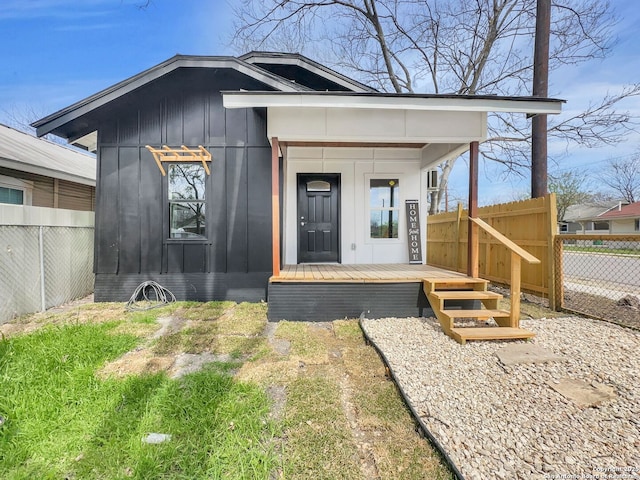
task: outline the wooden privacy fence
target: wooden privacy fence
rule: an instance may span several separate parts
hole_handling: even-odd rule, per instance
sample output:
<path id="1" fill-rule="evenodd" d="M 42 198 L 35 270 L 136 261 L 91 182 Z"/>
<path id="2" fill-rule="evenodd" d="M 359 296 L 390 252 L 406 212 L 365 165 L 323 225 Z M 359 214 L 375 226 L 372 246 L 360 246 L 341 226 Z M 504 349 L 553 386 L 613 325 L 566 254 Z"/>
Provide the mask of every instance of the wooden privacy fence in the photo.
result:
<path id="1" fill-rule="evenodd" d="M 540 198 L 479 208 L 478 217 L 535 257 L 541 260 L 540 264 L 522 264 L 522 290 L 540 296 L 548 298 L 552 309 L 556 307 L 554 284 L 554 247 L 553 243 L 557 230 L 557 219 L 555 193 Z M 427 216 L 427 264 L 463 273 L 467 273 L 468 231 L 468 212 L 459 206 L 458 211 Z M 484 231 L 479 232 L 479 265 L 478 276 L 499 284 L 509 285 L 511 273 L 511 252 Z"/>

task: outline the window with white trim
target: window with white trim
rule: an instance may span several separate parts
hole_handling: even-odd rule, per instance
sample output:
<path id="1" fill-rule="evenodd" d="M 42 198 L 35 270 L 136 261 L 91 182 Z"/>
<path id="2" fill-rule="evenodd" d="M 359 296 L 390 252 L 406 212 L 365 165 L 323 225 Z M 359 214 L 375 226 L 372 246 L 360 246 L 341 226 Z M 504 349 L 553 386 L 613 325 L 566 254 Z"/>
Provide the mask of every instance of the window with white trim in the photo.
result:
<path id="1" fill-rule="evenodd" d="M 178 164 L 170 164 L 168 171 L 168 192 L 170 224 L 170 239 L 206 239 L 205 213 L 206 209 L 206 198 L 205 193 L 207 176 L 203 165 L 198 163 L 182 163 Z"/>
<path id="2" fill-rule="evenodd" d="M 400 203 L 399 178 L 373 178 L 369 180 L 369 200 L 370 222 L 369 234 L 371 239 L 397 239 L 400 213 Z"/>
<path id="3" fill-rule="evenodd" d="M 19 205 L 32 205 L 33 182 L 0 175 L 0 203 Z"/>

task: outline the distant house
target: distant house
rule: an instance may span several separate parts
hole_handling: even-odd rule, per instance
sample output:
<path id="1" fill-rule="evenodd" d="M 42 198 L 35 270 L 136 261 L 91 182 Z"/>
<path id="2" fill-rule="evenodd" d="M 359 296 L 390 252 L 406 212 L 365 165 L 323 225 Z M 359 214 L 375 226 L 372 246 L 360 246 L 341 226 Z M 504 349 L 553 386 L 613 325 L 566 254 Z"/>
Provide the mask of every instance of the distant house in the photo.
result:
<path id="1" fill-rule="evenodd" d="M 607 212 L 601 215 L 601 220 L 606 220 L 609 224 L 609 232 L 613 234 L 636 233 L 640 233 L 640 202 L 635 202 Z"/>
<path id="2" fill-rule="evenodd" d="M 86 211 L 95 211 L 96 160 L 94 155 L 84 153 L 14 129 L 0 123 L 0 204 L 6 204 Z"/>
<path id="3" fill-rule="evenodd" d="M 570 206 L 567 210 L 563 218 L 559 223 L 559 227 L 560 233 L 575 234 L 596 234 L 611 233 L 608 219 L 603 216 L 609 212 L 617 210 L 627 203 L 619 201 L 612 201 L 601 203 L 588 203 Z"/>

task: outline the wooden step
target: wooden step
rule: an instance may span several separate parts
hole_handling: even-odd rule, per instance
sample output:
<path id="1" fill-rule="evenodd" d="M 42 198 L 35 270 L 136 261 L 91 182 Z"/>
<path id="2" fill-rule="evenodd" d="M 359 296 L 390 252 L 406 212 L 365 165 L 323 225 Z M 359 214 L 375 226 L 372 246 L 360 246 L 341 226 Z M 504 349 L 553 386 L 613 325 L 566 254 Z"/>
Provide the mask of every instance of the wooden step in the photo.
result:
<path id="1" fill-rule="evenodd" d="M 456 309 L 445 309 L 440 312 L 450 318 L 473 318 L 484 319 L 484 320 L 497 317 L 499 318 L 510 317 L 510 313 L 505 310 L 483 309 L 478 310 Z"/>
<path id="2" fill-rule="evenodd" d="M 520 339 L 527 339 L 535 337 L 535 333 L 521 328 L 503 327 L 462 327 L 458 328 L 454 328 L 450 331 L 449 335 L 461 344 L 465 344 L 467 340 L 497 340 Z"/>
<path id="3" fill-rule="evenodd" d="M 486 291 L 489 281 L 484 279 L 469 277 L 461 277 L 459 278 L 449 278 L 441 280 L 429 279 L 425 279 L 423 282 L 425 293 L 441 290 L 465 290 Z"/>
<path id="4" fill-rule="evenodd" d="M 444 290 L 430 292 L 431 295 L 438 299 L 445 300 L 471 300 L 500 299 L 504 297 L 500 294 L 487 291 L 472 291 Z"/>

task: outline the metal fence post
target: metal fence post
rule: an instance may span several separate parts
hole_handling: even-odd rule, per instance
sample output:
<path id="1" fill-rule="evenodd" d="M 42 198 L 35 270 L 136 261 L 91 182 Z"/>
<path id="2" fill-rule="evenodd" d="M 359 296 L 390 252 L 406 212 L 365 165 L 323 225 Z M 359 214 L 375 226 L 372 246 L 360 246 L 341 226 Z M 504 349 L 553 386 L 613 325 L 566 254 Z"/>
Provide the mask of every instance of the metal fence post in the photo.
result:
<path id="1" fill-rule="evenodd" d="M 46 309 L 45 279 L 44 250 L 44 244 L 43 231 L 44 227 L 39 225 L 39 254 L 40 272 L 41 294 L 41 311 L 45 311 Z"/>

